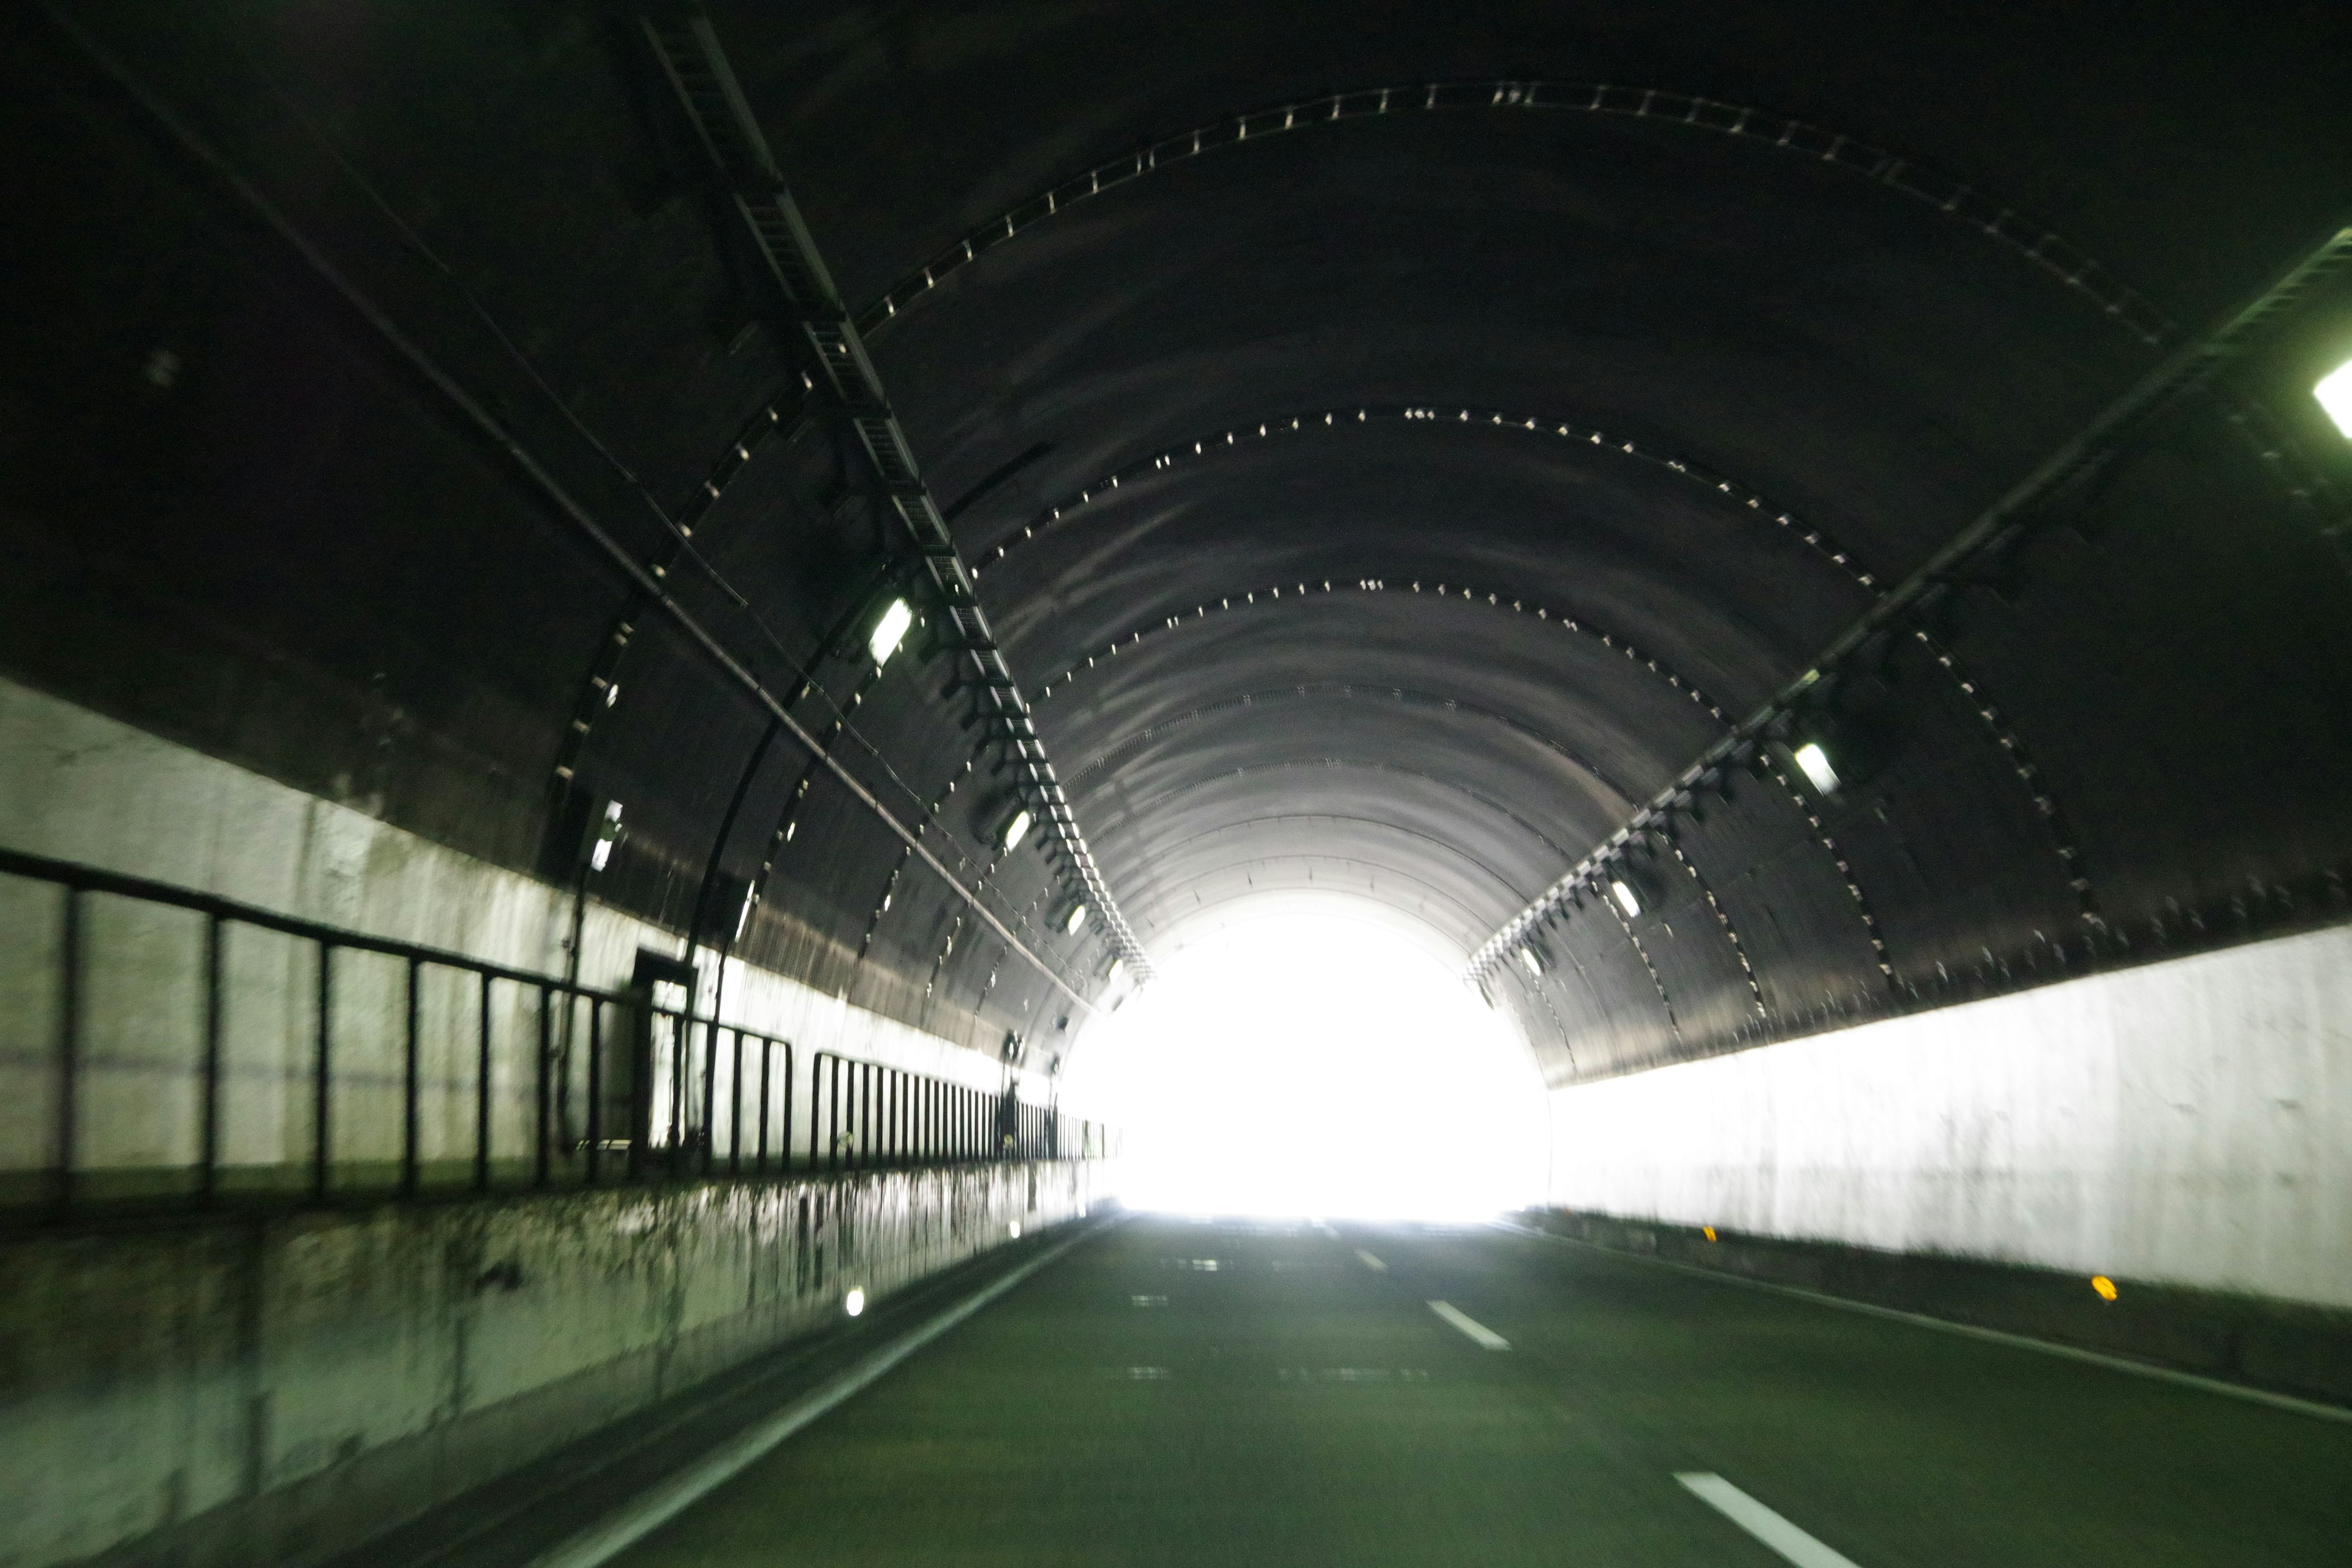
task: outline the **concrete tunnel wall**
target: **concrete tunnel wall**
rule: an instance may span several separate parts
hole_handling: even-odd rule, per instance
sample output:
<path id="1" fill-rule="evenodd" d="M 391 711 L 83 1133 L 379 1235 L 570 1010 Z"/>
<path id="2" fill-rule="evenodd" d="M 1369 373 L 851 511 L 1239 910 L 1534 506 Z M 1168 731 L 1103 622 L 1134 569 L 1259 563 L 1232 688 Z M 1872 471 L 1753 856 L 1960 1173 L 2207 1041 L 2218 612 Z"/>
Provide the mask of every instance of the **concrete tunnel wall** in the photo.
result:
<path id="1" fill-rule="evenodd" d="M 0 841 L 9 847 L 221 895 L 284 913 L 550 974 L 563 973 L 572 905 L 568 890 L 494 865 L 0 677 Z M 98 898 L 89 919 L 81 1163 L 97 1167 L 184 1163 L 194 1158 L 199 921 L 184 913 Z M 232 938 L 230 1063 L 246 1086 L 232 1091 L 224 1138 L 229 1163 L 261 1164 L 300 1161 L 308 1127 L 289 1101 L 308 1071 L 310 1012 L 307 946 L 246 931 Z M 47 1158 L 53 1138 L 56 888 L 0 877 L 0 1173 L 34 1171 Z M 994 1059 L 794 981 L 730 960 L 720 1005 L 722 1018 L 793 1042 L 804 1084 L 813 1054 L 826 1049 L 996 1092 L 1003 1073 Z M 374 1122 L 385 1155 L 397 1144 L 398 967 L 387 961 L 375 974 L 372 1019 L 368 972 L 353 967 L 338 1018 L 343 1068 L 363 1068 L 371 1050 L 383 1069 L 375 1104 L 353 1102 L 341 1114 L 356 1131 Z M 622 987 L 640 948 L 680 953 L 682 938 L 590 899 L 583 931 L 580 980 L 590 986 Z M 520 1148 L 532 1037 L 525 998 L 507 991 L 492 1032 L 500 1044 L 499 1137 Z M 470 1089 L 446 1095 L 440 1125 L 426 1126 L 426 1157 L 470 1147 Z M 1024 1073 L 1024 1099 L 1045 1100 L 1044 1080 Z M 464 997 L 440 999 L 462 1019 Z M 804 1124 L 812 1100 L 796 1100 Z"/>
<path id="2" fill-rule="evenodd" d="M 2352 928 L 2338 927 L 2046 985 L 2042 988 L 1553 1091 L 1553 1204 L 1571 1209 L 1771 1237 L 2006 1261 L 2343 1308 L 2352 1300 Z"/>
<path id="3" fill-rule="evenodd" d="M 879 1295 L 1003 1243 L 1015 1221 L 1032 1230 L 1081 1215 L 1114 1179 L 1102 1162 L 1070 1162 L 341 1207 L 260 1219 L 16 1232 L 0 1247 L 0 1516 L 15 1521 L 0 1542 L 4 1568 L 67 1563 L 313 1561 L 835 1318 L 850 1284 Z M 571 916 L 567 892 L 0 678 L 0 843 L 541 973 L 562 973 Z M 194 918 L 97 897 L 87 926 L 80 1161 L 89 1167 L 181 1164 L 194 1158 L 193 1062 L 198 1015 Z M 254 933 L 232 965 L 225 1151 L 231 1165 L 295 1165 L 304 1157 L 309 960 L 290 945 Z M 0 1175 L 31 1180 L 53 1152 L 56 889 L 0 875 Z M 794 1042 L 804 1080 L 818 1048 L 927 1073 L 993 1094 L 1003 1069 L 982 1055 L 781 976 L 730 963 L 721 1016 Z M 582 980 L 617 987 L 641 946 L 676 953 L 680 938 L 591 900 L 583 933 Z M 395 998 L 385 991 L 374 1038 L 354 993 L 344 1068 L 396 1039 Z M 520 1138 L 527 1064 L 500 1058 L 499 1128 Z M 361 1134 L 396 1142 L 397 1100 L 347 1108 Z M 467 1115 L 450 1115 L 442 1153 L 460 1152 Z M 499 1021 L 494 1037 L 526 1047 L 532 1032 Z"/>
<path id="4" fill-rule="evenodd" d="M 116 1233 L 34 1235 L 0 1241 L 0 1348 L 6 1395 L 0 1410 L 0 1565 L 30 1568 L 71 1562 L 209 1563 L 313 1562 L 840 1316 L 842 1292 L 855 1284 L 877 1296 L 1006 1242 L 1015 1221 L 1032 1231 L 1083 1214 L 1098 1181 L 1096 1166 L 1076 1162 L 868 1173 L 838 1179 L 568 1194 Z"/>

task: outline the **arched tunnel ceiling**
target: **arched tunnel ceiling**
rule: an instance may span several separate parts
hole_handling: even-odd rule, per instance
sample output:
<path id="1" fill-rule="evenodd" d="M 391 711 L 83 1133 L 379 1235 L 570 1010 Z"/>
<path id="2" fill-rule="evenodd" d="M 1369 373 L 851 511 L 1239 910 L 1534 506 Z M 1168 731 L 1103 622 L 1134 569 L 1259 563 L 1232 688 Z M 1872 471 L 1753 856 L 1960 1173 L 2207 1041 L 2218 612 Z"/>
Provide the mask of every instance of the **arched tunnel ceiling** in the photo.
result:
<path id="1" fill-rule="evenodd" d="M 1487 940 L 1898 581 L 2215 315 L 2270 282 L 2339 212 L 2350 147 L 2342 15 L 1993 15 L 1979 7 L 1086 6 L 944 9 L 715 5 L 709 15 L 922 463 L 1109 890 L 1143 942 L 1244 890 L 1343 888 L 1419 917 L 1465 953 Z M 1015 796 L 937 652 L 873 672 L 859 639 L 908 558 L 681 153 L 687 139 L 627 10 L 545 3 L 454 17 L 383 8 L 229 6 L 166 21 L 99 6 L 79 37 L 26 24 L 55 68 L 17 96 L 34 191 L 75 210 L 47 237 L 28 425 L 95 487 L 19 481 L 8 521 L 58 595 L 7 651 L 34 678 L 493 856 L 562 876 L 586 805 L 623 798 L 636 833 L 605 894 L 723 945 L 741 909 L 744 954 L 978 1045 L 1062 1017 L 1109 969 L 1099 921 L 1069 935 L 1070 865 L 995 843 Z M 2313 763 L 2348 761 L 2344 565 L 2327 543 L 2333 492 L 2284 484 L 2212 398 L 2171 416 L 2003 566 L 1857 667 L 1816 722 L 1850 777 L 1826 800 L 1767 756 L 1625 874 L 1639 913 L 1579 902 L 1487 981 L 1559 1074 L 1611 1071 L 2336 914 L 2352 821 Z M 771 716 L 593 561 L 320 289 L 288 231 L 311 244 L 664 583 L 840 763 L 762 738 Z M 51 645 L 120 635 L 126 602 L 151 608 L 121 659 L 230 672 L 176 700 Z M 120 369 L 164 340 L 189 343 L 190 391 L 128 412 Z M 874 815 L 919 824 L 960 898 Z M 2282 415 L 2305 468 L 2339 463 Z"/>

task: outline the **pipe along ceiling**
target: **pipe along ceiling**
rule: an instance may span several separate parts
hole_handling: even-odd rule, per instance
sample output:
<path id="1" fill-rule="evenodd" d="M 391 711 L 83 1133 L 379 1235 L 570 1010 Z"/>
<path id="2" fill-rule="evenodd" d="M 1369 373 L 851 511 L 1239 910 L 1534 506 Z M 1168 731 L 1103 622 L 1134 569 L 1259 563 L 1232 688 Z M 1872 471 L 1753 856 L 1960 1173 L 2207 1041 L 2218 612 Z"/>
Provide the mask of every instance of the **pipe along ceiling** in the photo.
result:
<path id="1" fill-rule="evenodd" d="M 1354 6 L 628 9 L 549 2 L 489 7 L 98 5 L 21 15 L 1 64 L 12 175 L 5 664 L 41 685 L 495 861 L 566 883 L 745 959 L 973 1046 L 1065 1035 L 1148 973 L 1153 942 L 1195 914 L 1270 889 L 1352 891 L 1427 925 L 1568 1082 L 2343 917 L 2352 816 L 2352 652 L 2344 443 L 2310 391 L 2352 348 L 2339 224 L 2349 162 L 2343 16 L 2136 17 L 2132 33 L 1979 7 L 1427 7 L 1373 25 Z"/>

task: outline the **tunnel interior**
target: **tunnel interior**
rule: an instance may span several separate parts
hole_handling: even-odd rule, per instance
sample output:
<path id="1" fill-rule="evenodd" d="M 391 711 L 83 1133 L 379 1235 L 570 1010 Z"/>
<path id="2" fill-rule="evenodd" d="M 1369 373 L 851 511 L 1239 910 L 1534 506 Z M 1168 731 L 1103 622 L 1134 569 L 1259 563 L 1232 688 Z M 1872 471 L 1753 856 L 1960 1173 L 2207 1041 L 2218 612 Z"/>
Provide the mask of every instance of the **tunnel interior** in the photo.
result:
<path id="1" fill-rule="evenodd" d="M 27 1522 L 24 1563 L 402 1563 L 383 1533 L 589 1513 L 740 1416 L 776 1445 L 968 1318 L 929 1370 L 778 1459 L 770 1495 L 838 1499 L 839 1561 L 973 1560 L 972 1521 L 1024 1518 L 1045 1561 L 1102 1561 L 1070 1478 L 1112 1485 L 1181 1429 L 1184 1483 L 1263 1489 L 1222 1560 L 1320 1561 L 1283 1531 L 1340 1507 L 1360 1562 L 1446 1560 L 1494 1517 L 1517 1550 L 1622 1527 L 1633 1562 L 1736 1561 L 1651 1492 L 1801 1562 L 2202 1561 L 2234 1499 L 2271 1562 L 2336 1561 L 2352 1349 L 2352 18 L 2340 8 L 1654 5 L 1051 5 L 32 1 L 0 21 L 0 1515 Z M 1782 1427 L 1818 1415 L 1836 1467 L 1925 1456 L 1831 1551 L 1725 1478 L 1835 1514 Z M 1277 1400 L 1395 1396 L 1413 1415 L 1275 1429 Z M 2080 1499 L 1937 1525 L 1952 1497 L 2054 1493 Z M 1132 1202 L 1289 1221 L 1114 1220 Z M 948 1431 L 971 1462 L 899 1472 Z"/>
<path id="2" fill-rule="evenodd" d="M 1885 20 L 1825 9 L 1828 55 L 1775 53 L 1752 17 L 1716 16 L 1699 42 L 1629 26 L 1580 55 L 1573 23 L 1511 16 L 1510 47 L 1426 16 L 1365 29 L 1331 12 L 1092 18 L 787 20 L 750 7 L 704 32 L 789 186 L 971 575 L 1034 739 L 1007 724 L 756 244 L 646 17 L 557 5 L 439 16 L 281 7 L 26 24 L 10 97 L 24 224 L 10 469 L 8 663 L 40 688 L 522 873 L 567 884 L 621 806 L 593 896 L 708 947 L 982 1050 L 1015 1033 L 1055 1061 L 1180 921 L 1265 889 L 1347 890 L 1404 912 L 1460 950 L 1559 1086 L 2336 919 L 2347 843 L 2342 442 L 2306 392 L 2347 340 L 2341 292 L 2298 293 L 2293 318 L 2022 504 L 1997 539 L 1874 626 L 1793 701 L 1784 689 L 2048 458 L 2300 257 L 2333 199 L 2313 128 L 2343 112 L 2274 29 L 2210 39 L 2194 21 L 2092 56 L 2056 21 L 1908 18 L 1949 52 L 1998 55 L 2067 110 L 2063 127 L 1969 114 L 1979 78 L 1884 65 Z M 2189 100 L 2210 71 L 2277 72 L 2263 114 L 2185 162 Z M 914 615 L 904 649 L 877 668 L 867 636 L 894 599 Z M 1772 719 L 1692 788 L 1685 769 L 1778 700 Z M 1577 77 L 1464 75 L 1577 56 Z M 1055 834 L 1032 752 L 1057 779 L 1071 830 Z"/>

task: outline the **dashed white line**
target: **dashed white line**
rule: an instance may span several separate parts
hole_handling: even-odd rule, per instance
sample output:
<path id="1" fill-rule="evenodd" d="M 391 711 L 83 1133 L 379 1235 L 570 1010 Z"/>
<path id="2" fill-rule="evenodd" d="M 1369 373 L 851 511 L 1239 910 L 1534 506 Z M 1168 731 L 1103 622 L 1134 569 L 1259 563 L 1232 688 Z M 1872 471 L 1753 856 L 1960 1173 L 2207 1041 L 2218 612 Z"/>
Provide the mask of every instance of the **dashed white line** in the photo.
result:
<path id="1" fill-rule="evenodd" d="M 1386 1272 L 1388 1266 L 1379 1258 L 1368 1250 L 1361 1248 L 1355 1248 L 1355 1254 L 1367 1268 L 1375 1272 Z"/>
<path id="2" fill-rule="evenodd" d="M 1445 1301 L 1433 1300 L 1425 1303 L 1434 1313 L 1483 1348 L 1491 1351 L 1508 1351 L 1511 1347 L 1507 1340 Z"/>
<path id="3" fill-rule="evenodd" d="M 1798 1568 L 1859 1568 L 1853 1561 L 1822 1542 L 1718 1475 L 1702 1472 L 1677 1472 L 1676 1481 Z"/>

